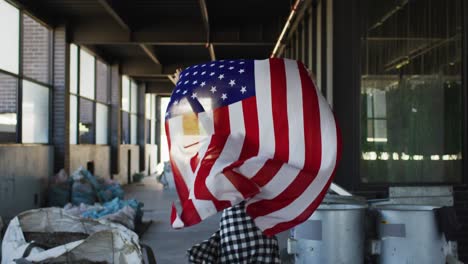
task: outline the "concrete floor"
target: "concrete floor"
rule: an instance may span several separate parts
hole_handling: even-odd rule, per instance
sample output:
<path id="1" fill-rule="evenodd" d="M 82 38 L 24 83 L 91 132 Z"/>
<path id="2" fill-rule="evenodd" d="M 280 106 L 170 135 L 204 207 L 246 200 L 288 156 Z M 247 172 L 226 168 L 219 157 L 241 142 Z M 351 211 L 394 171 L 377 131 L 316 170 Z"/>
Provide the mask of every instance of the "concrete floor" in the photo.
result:
<path id="1" fill-rule="evenodd" d="M 178 199 L 176 191 L 172 188 L 164 190 L 161 185 L 157 182 L 155 176 L 144 178 L 143 183 L 133 184 L 125 186 L 126 198 L 134 198 L 144 203 L 143 211 L 144 211 L 143 221 L 153 220 L 153 222 L 149 228 L 140 239 L 141 242 L 150 246 L 155 254 L 158 264 L 180 264 L 187 263 L 186 250 L 208 238 L 218 229 L 220 214 L 216 215 L 195 226 L 178 230 L 174 230 L 170 225 L 170 215 L 172 202 Z"/>
<path id="2" fill-rule="evenodd" d="M 127 199 L 134 198 L 144 203 L 143 211 L 144 211 L 143 221 L 153 220 L 153 223 L 140 239 L 141 243 L 149 245 L 154 251 L 158 264 L 183 264 L 187 262 L 186 250 L 194 245 L 207 239 L 217 230 L 219 225 L 220 213 L 210 218 L 206 219 L 201 223 L 191 227 L 178 230 L 174 230 L 170 225 L 170 214 L 172 202 L 178 199 L 177 194 L 171 182 L 169 184 L 170 188 L 164 190 L 161 184 L 157 182 L 155 176 L 145 177 L 142 183 L 128 185 L 124 187 Z M 288 232 L 277 235 L 283 254 L 285 249 Z"/>

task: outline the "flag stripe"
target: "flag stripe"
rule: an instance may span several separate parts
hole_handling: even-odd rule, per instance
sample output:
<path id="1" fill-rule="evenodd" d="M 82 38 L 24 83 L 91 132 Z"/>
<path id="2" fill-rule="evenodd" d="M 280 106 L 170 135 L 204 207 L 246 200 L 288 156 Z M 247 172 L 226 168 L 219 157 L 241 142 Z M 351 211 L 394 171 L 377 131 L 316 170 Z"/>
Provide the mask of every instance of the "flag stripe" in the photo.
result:
<path id="1" fill-rule="evenodd" d="M 286 162 L 289 160 L 289 138 L 288 123 L 288 116 L 286 111 L 287 107 L 287 92 L 285 68 L 284 61 L 281 59 L 270 59 L 270 72 L 272 77 L 271 80 L 271 104 L 272 110 L 274 131 L 275 143 L 275 148 L 274 159 Z"/>
<path id="2" fill-rule="evenodd" d="M 220 211 L 231 204 L 228 202 L 221 202 L 211 193 L 207 187 L 206 180 L 209 175 L 212 168 L 222 151 L 229 136 L 230 127 L 229 122 L 229 112 L 228 107 L 221 107 L 213 111 L 214 133 L 211 138 L 208 148 L 200 163 L 200 167 L 197 169 L 194 185 L 194 194 L 196 199 L 207 200 L 212 200 L 216 208 Z"/>
<path id="3" fill-rule="evenodd" d="M 337 133 L 332 113 L 326 101 L 322 96 L 318 96 L 319 107 L 320 111 L 320 128 L 322 145 L 327 145 L 327 147 L 322 149 L 322 156 L 320 168 L 317 176 L 301 195 L 290 204 L 289 206 L 281 208 L 267 215 L 255 218 L 254 220 L 259 227 L 264 230 L 269 229 L 278 224 L 278 219 L 281 219 L 281 222 L 287 222 L 296 218 L 309 207 L 311 201 L 320 201 L 322 191 L 326 188 L 329 181 L 332 177 L 332 172 L 336 165 L 337 143 Z"/>
<path id="4" fill-rule="evenodd" d="M 289 157 L 288 164 L 301 169 L 304 167 L 305 153 L 304 124 L 304 120 L 303 97 L 303 88 L 301 85 L 301 80 L 299 74 L 298 64 L 297 61 L 291 60 L 284 60 L 286 72 L 287 103 L 287 119 L 289 135 Z M 306 119 L 308 124 L 311 125 L 309 120 Z M 311 109 L 311 111 L 317 111 L 317 110 Z M 313 125 L 318 125 L 318 123 L 314 123 Z M 304 104 L 308 104 L 311 102 L 307 102 Z"/>
<path id="5" fill-rule="evenodd" d="M 255 84 L 256 102 L 258 113 L 259 135 L 259 153 L 262 153 L 262 156 L 266 158 L 272 158 L 275 151 L 275 138 L 273 122 L 271 95 L 271 80 L 269 60 L 262 60 L 258 61 L 255 61 L 255 65 L 254 69 L 255 73 Z"/>
<path id="6" fill-rule="evenodd" d="M 335 175 L 337 167 L 335 163 L 335 167 L 333 169 L 332 175 L 325 186 L 316 199 L 314 199 L 310 205 L 298 216 L 294 219 L 290 221 L 284 222 L 279 221 L 275 226 L 268 229 L 264 230 L 264 234 L 270 236 L 282 232 L 291 228 L 307 220 L 318 207 L 324 198 L 330 186 Z M 337 123 L 335 123 L 337 139 L 336 149 L 337 153 L 336 160 L 336 164 L 341 158 L 341 154 L 342 146 L 341 135 L 339 127 Z"/>
<path id="7" fill-rule="evenodd" d="M 305 157 L 304 170 L 308 171 L 312 174 L 317 174 L 320 165 L 322 152 L 322 146 L 321 133 L 320 129 L 316 129 L 320 126 L 320 111 L 316 89 L 316 88 L 309 76 L 309 75 L 303 64 L 298 63 L 299 65 L 299 72 L 302 90 L 303 119 L 304 133 L 308 136 L 304 138 L 305 144 Z"/>

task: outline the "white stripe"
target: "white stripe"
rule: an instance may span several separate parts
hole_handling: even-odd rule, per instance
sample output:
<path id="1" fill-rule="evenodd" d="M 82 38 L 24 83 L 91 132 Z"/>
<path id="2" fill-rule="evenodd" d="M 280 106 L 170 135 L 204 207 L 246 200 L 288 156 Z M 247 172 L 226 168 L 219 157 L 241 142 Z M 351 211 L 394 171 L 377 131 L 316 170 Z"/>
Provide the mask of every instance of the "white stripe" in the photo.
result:
<path id="1" fill-rule="evenodd" d="M 254 220 L 258 227 L 263 230 L 270 228 L 281 222 L 287 222 L 293 220 L 305 210 L 317 197 L 323 189 L 331 176 L 336 164 L 337 152 L 337 133 L 334 118 L 329 106 L 324 98 L 318 93 L 318 98 L 320 114 L 320 123 L 322 148 L 321 165 L 318 174 L 310 186 L 294 201 L 290 205 L 267 215 L 259 217 Z"/>
<path id="2" fill-rule="evenodd" d="M 177 116 L 168 120 L 169 124 L 169 133 L 171 141 L 171 145 L 170 154 L 171 159 L 179 170 L 182 177 L 185 183 L 188 188 L 193 185 L 193 179 L 194 175 L 190 167 L 190 156 L 184 148 L 183 121 L 183 116 Z"/>
<path id="3" fill-rule="evenodd" d="M 297 61 L 289 60 L 284 59 L 286 75 L 287 93 L 287 113 L 288 119 L 289 141 L 289 159 L 288 164 L 301 170 L 304 167 L 305 155 L 304 122 L 303 117 L 303 109 L 302 86 Z"/>
<path id="4" fill-rule="evenodd" d="M 270 64 L 268 59 L 266 60 L 255 60 L 254 70 L 255 72 L 255 88 L 258 117 L 259 131 L 259 154 L 266 158 L 273 158 L 275 151 L 275 140 L 273 120 L 272 105 L 271 87 Z"/>
<path id="5" fill-rule="evenodd" d="M 242 194 L 235 187 L 222 173 L 223 169 L 235 162 L 238 161 L 243 146 L 245 135 L 245 129 L 242 102 L 238 102 L 228 106 L 229 111 L 230 129 L 231 132 L 219 156 L 216 160 L 206 180 L 206 185 L 209 191 L 219 200 L 228 200 L 234 203 L 240 202 L 243 198 Z"/>
<path id="6" fill-rule="evenodd" d="M 217 213 L 217 210 L 212 201 L 204 200 L 192 199 L 193 204 L 200 217 L 202 220 L 207 218 Z"/>
<path id="7" fill-rule="evenodd" d="M 261 200 L 266 200 L 273 199 L 284 191 L 294 180 L 299 174 L 300 170 L 294 167 L 287 164 L 288 163 L 284 163 L 276 174 L 267 184 L 262 187 L 262 192 L 258 194 L 253 198 L 247 202 L 247 205 L 257 202 Z"/>
<path id="8" fill-rule="evenodd" d="M 235 171 L 250 179 L 255 176 L 258 172 L 264 165 L 266 162 L 268 160 L 260 156 L 256 156 L 251 158 L 247 160 L 239 167 L 234 169 L 234 171 Z"/>

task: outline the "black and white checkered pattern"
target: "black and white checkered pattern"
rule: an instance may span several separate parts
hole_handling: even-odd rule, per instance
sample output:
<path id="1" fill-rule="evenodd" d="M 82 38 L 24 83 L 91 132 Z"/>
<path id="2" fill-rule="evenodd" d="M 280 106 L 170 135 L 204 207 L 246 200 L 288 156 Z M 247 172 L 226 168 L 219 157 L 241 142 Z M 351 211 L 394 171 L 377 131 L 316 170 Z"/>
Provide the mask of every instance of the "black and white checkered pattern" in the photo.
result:
<path id="1" fill-rule="evenodd" d="M 212 264 L 237 263 L 242 264 L 267 263 L 269 264 L 280 263 L 278 242 L 275 237 L 267 237 L 262 232 L 245 212 L 245 204 L 241 203 L 231 208 L 224 210 L 220 224 L 220 229 L 208 240 L 194 246 L 188 251 L 190 263 L 203 264 Z"/>

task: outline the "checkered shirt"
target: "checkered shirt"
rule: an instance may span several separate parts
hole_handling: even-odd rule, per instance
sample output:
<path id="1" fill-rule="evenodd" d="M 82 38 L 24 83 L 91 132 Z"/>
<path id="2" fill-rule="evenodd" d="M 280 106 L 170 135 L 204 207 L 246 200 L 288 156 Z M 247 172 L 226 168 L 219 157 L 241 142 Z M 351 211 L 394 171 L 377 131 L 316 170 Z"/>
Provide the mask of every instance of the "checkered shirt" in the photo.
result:
<path id="1" fill-rule="evenodd" d="M 241 203 L 223 211 L 220 224 L 220 229 L 207 240 L 195 246 L 188 250 L 189 259 L 189 263 L 200 264 L 222 264 L 226 263 L 233 264 L 254 264 L 267 263 L 269 264 L 280 263 L 278 242 L 276 237 L 267 237 L 262 232 L 255 224 L 251 217 L 246 214 L 245 209 L 245 203 Z"/>

